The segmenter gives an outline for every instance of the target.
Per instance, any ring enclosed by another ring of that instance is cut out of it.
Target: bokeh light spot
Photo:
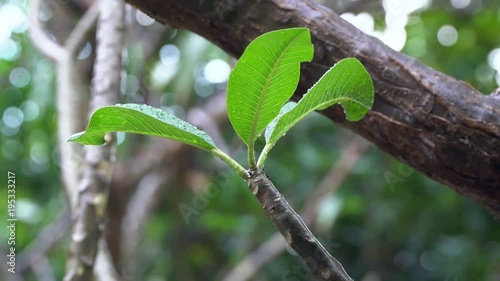
[[[203,70],[203,75],[206,80],[211,83],[221,83],[226,82],[229,76],[231,70],[228,64],[224,61],[220,59],[215,59],[207,63]]]
[[[91,46],[90,42],[86,42],[84,46],[80,51],[77,57],[78,60],[82,60],[86,59],[91,55],[92,51],[92,44]]]
[[[163,64],[170,65],[175,64],[179,61],[180,57],[180,51],[177,46],[176,46],[172,44],[168,44],[163,46],[160,50],[160,59]]]
[[[215,88],[214,84],[213,84],[208,81],[203,77],[200,77],[196,79],[194,87],[194,90],[197,95],[201,97],[206,97],[211,96],[214,92]]]
[[[14,161],[15,160],[19,159],[19,158],[22,153],[23,149],[23,145],[18,141],[14,139],[7,139],[2,146],[2,154],[5,159]]]
[[[39,206],[37,204],[30,200],[24,199],[20,199],[16,202],[17,204],[17,215],[18,219],[23,221],[24,222],[34,224],[39,224],[43,217],[43,213]]]
[[[12,128],[17,128],[23,123],[24,117],[22,110],[17,107],[11,106],[6,109],[3,113],[2,121],[7,127]]]
[[[450,2],[453,7],[457,9],[463,9],[467,7],[471,4],[471,0],[451,0]]]
[[[136,15],[136,19],[139,24],[143,26],[148,26],[152,25],[155,21],[154,19],[150,17],[146,14],[140,11],[137,11]]]
[[[0,59],[6,60],[9,61],[13,61],[20,57],[21,52],[21,48],[14,40],[10,39],[7,40],[2,42],[0,42]]]
[[[32,121],[36,119],[39,115],[40,112],[38,104],[32,100],[27,100],[23,102],[20,107],[23,113],[25,122],[26,121]]]
[[[500,48],[497,48],[490,51],[487,57],[488,63],[490,66],[490,67],[494,69],[498,72],[500,72]]]
[[[458,38],[458,33],[456,29],[453,26],[449,25],[443,25],[438,31],[437,36],[439,43],[444,46],[451,46],[455,44],[457,42]]]
[[[23,10],[20,6],[13,4],[6,4],[1,6],[0,7],[0,42],[3,42],[9,39],[12,33],[22,33],[27,30],[28,26],[26,16]]]
[[[429,250],[421,254],[420,259],[420,263],[423,268],[427,270],[434,270],[437,266],[437,254],[435,251]]]

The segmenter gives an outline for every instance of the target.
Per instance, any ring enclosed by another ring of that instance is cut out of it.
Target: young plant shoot
[[[341,264],[327,252],[265,174],[263,170],[265,161],[269,153],[279,139],[296,124],[311,112],[325,109],[335,104],[341,104],[349,121],[358,121],[371,109],[374,99],[374,90],[372,80],[363,65],[356,58],[347,58],[340,61],[328,70],[302,98],[298,103],[288,102],[296,89],[300,76],[300,63],[312,61],[314,51],[308,28],[291,28],[265,33],[250,43],[230,74],[227,91],[227,106],[229,119],[235,131],[248,148],[248,168],[246,169],[227,154],[217,148],[208,134],[192,125],[162,110],[145,105],[133,104],[120,104],[99,109],[92,115],[87,130],[72,136],[68,140],[88,145],[101,145],[105,143],[105,134],[111,132],[123,132],[162,137],[182,142],[212,153],[224,161],[249,183],[250,188],[288,244],[295,250],[318,280],[332,280],[341,281],[352,280],[344,270]],[[254,143],[263,132],[267,142],[256,161]]]

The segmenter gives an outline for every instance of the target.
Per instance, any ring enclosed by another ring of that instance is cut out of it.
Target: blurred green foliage
[[[500,280],[500,225],[478,204],[431,180],[371,147],[355,167],[338,192],[328,202],[330,209],[340,211],[326,213],[327,221],[335,223],[318,227],[317,235],[341,262],[355,280],[408,280],[423,281]],[[227,169],[218,169],[208,153],[185,149],[180,160],[190,171],[174,171],[178,179],[168,183],[157,199],[157,203],[143,230],[136,258],[137,271],[131,276],[126,266],[117,268],[127,280],[219,280],[244,257],[274,233],[274,228],[243,181]],[[3,16],[14,6],[24,12],[26,3],[13,0],[0,6],[0,160],[0,172],[15,171],[17,184],[17,254],[21,259],[39,233],[65,210],[66,203],[60,180],[56,146],[55,73],[53,64],[37,52],[27,37],[26,22],[13,26],[11,17]],[[473,0],[471,5],[484,4],[474,11],[453,9],[449,4],[438,1],[423,10],[413,13],[406,28],[407,34],[406,43],[402,51],[443,72],[468,82],[487,95],[500,85],[500,76],[494,68],[493,50],[500,47],[500,11],[498,2]],[[216,59],[215,72],[224,74],[234,61],[219,49],[198,36],[184,31],[169,29],[163,36],[159,48],[151,58],[144,59],[141,47],[133,42],[127,48],[123,100],[129,102],[150,102],[183,117],[189,108],[202,105],[225,89],[224,79],[205,72]],[[266,172],[298,211],[307,197],[331,168],[352,135],[318,114],[314,114],[294,127],[272,151],[266,164]],[[299,259],[285,252],[266,265],[252,280],[310,280]],[[57,280],[62,280],[67,251],[68,235],[47,252],[49,266]],[[136,141],[146,148],[153,140],[126,135],[118,147],[117,161],[132,163]],[[244,163],[243,147],[225,119],[220,127],[233,155],[238,155],[240,163]],[[180,205],[194,206],[206,188],[215,194],[186,221],[179,209]],[[456,43],[443,47],[436,35],[445,24],[457,30]],[[400,175],[403,180],[392,185],[386,180],[385,173]],[[6,196],[0,195],[0,217],[6,218]],[[32,269],[23,272],[24,280],[38,280]],[[0,230],[2,256],[5,248],[6,228]],[[197,182],[184,179],[192,177],[193,173],[203,174],[204,180]],[[383,22],[383,13],[374,13],[376,22]],[[264,146],[264,140],[259,138],[257,148]],[[4,179],[0,192],[6,192]]]

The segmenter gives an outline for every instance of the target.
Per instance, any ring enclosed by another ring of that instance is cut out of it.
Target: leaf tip
[[[67,142],[73,142],[80,143],[86,145],[103,145],[107,142],[104,138],[100,138],[90,137],[86,135],[86,131],[82,132],[80,132],[72,135],[68,138]]]
[[[80,133],[76,133],[70,136],[67,141],[70,142],[80,142],[80,140],[79,139],[86,133],[84,132],[78,132]]]

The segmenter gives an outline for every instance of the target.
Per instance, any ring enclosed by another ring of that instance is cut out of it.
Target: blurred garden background
[[[344,266],[354,280],[369,281],[413,280],[418,281],[500,281],[500,225],[482,206],[404,165],[316,112],[300,123],[277,144],[266,165],[266,172],[296,210],[310,222],[314,233]],[[106,234],[114,264],[122,280],[162,281],[169,280],[312,280],[304,265],[275,235],[276,230],[242,180],[221,162],[205,152],[164,140],[134,135],[118,134],[118,144],[110,191]],[[4,0],[0,7],[0,168],[3,177],[1,186],[0,217],[7,218],[7,171],[15,172],[17,186],[16,275],[6,271],[7,236],[6,221],[0,225],[1,281],[36,280],[42,281],[63,280],[71,226],[69,208],[61,180],[60,154],[57,145],[57,65],[41,53],[30,38],[28,29],[34,18],[29,13],[30,1]],[[198,35],[159,24],[131,6],[126,6],[126,46],[123,52],[123,68],[121,84],[121,102],[147,103],[173,113],[209,132],[219,146],[242,162],[246,159],[244,147],[231,128],[225,112],[225,92],[227,77],[236,60]],[[407,54],[440,71],[467,82],[485,94],[491,93],[500,86],[500,2],[496,0],[435,0],[401,1],[344,0],[318,2],[331,8],[351,23],[397,50]],[[92,3],[92,0],[46,1],[35,15],[51,38],[60,43],[65,42],[75,25]],[[88,92],[95,55],[95,29],[78,52],[74,65]]]

